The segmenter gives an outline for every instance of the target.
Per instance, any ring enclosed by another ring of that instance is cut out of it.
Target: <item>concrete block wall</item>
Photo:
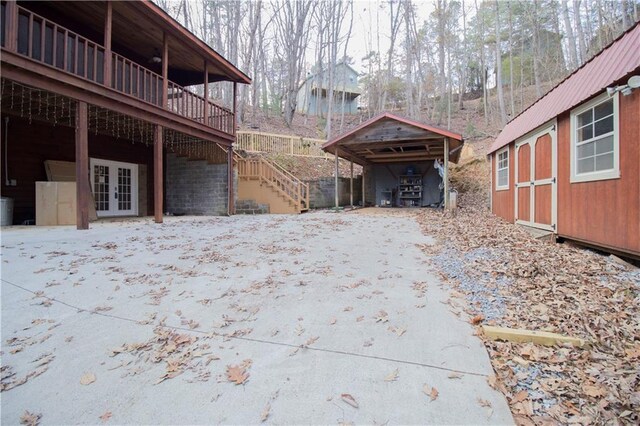
[[[309,188],[310,208],[314,209],[325,208],[330,208],[335,206],[335,177],[327,177],[305,182],[309,184]],[[342,206],[350,205],[350,178],[346,177],[340,177],[338,181],[339,197],[339,204]],[[361,176],[354,177],[354,205],[359,205],[361,201],[362,185]]]
[[[184,215],[227,215],[228,206],[227,164],[209,164],[203,160],[192,161],[169,153],[166,160],[165,191],[165,211],[168,213]]]

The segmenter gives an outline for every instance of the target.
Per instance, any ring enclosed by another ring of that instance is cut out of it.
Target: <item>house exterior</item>
[[[631,87],[640,85],[640,25],[637,24],[507,124],[489,150],[492,177],[491,208],[494,214],[516,223],[550,231],[557,236],[610,251],[640,257],[640,89]]]
[[[309,75],[302,84],[297,95],[297,106],[299,113],[311,115],[318,115],[322,116],[328,112],[329,84],[329,73],[327,69],[323,71]],[[334,96],[332,109],[334,113],[341,113],[354,114],[358,112],[357,98],[362,93],[358,87],[358,74],[352,67],[345,63],[340,63],[335,66],[333,88]]]
[[[98,217],[154,215],[156,222],[162,222],[163,212],[182,214],[233,214],[234,193],[232,144],[235,140],[235,105],[224,107],[213,102],[208,96],[210,84],[222,81],[232,82],[234,91],[238,83],[250,84],[248,77],[150,1],[104,1],[34,2],[2,1],[1,62],[2,116],[1,122],[3,163],[2,195],[14,201],[14,223],[33,220],[36,208],[36,182],[48,180],[45,162],[70,163],[75,170],[76,223],[79,229],[87,229],[89,212],[94,205]]]

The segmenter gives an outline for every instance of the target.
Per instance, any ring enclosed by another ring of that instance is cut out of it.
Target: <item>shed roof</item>
[[[635,71],[640,67],[640,23],[637,23],[600,52],[568,76],[561,82],[508,123],[491,146],[489,154],[505,146],[561,114],[584,102],[602,91],[608,86],[619,81]]]
[[[464,142],[461,135],[453,132],[413,120],[401,117],[388,112],[384,112],[364,122],[352,130],[329,141],[322,146],[323,151],[335,154],[337,147],[339,156],[353,161],[359,164],[378,163],[404,163],[440,159],[444,157],[444,139],[449,138],[450,161],[457,162],[459,158],[461,148]]]

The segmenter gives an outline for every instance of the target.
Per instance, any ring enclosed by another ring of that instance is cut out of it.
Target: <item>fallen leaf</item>
[[[474,325],[477,325],[484,321],[485,317],[483,315],[479,314],[471,318],[470,322]]]
[[[389,382],[396,381],[398,377],[399,373],[399,371],[400,370],[396,369],[387,376],[384,378],[385,382]]]
[[[483,407],[491,407],[492,405],[489,401],[481,398],[477,398],[478,403]]]
[[[269,416],[270,414],[271,407],[270,403],[268,403],[263,410],[261,414],[261,422],[265,422]]]
[[[344,402],[350,405],[355,408],[359,408],[359,406],[355,399],[352,395],[348,394],[341,394],[341,397]]]
[[[243,384],[249,379],[249,374],[246,369],[243,365],[239,365],[233,366],[228,365],[227,368],[226,373],[228,381],[235,383],[237,385]]]
[[[334,316],[330,321],[329,324],[332,325],[336,324],[337,320]]]
[[[430,400],[433,401],[438,398],[439,394],[438,390],[434,387],[431,387],[426,384],[423,387],[423,392],[430,397]]]
[[[450,373],[448,376],[449,379],[460,379],[464,376],[462,374],[458,373]]]
[[[376,317],[375,318],[376,322],[380,322],[385,323],[383,322],[388,322],[388,315],[384,310],[380,310]]]
[[[606,390],[602,387],[597,386],[585,385],[584,387],[583,385],[583,390],[588,396],[595,397],[602,397],[606,395]]]
[[[109,410],[99,417],[102,421],[102,422],[106,422],[107,421],[112,417],[112,414]]]
[[[96,376],[92,373],[86,373],[81,377],[80,382],[80,384],[83,385],[88,385],[96,381]]]
[[[30,411],[25,411],[21,417],[20,418],[20,424],[28,426],[35,426],[39,424],[39,421],[42,416],[41,414],[37,414],[29,412]]]

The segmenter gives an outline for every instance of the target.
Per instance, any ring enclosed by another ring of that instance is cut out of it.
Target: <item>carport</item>
[[[336,173],[336,190],[335,201],[338,208],[338,162],[340,157],[351,162],[351,203],[353,207],[353,162],[363,166],[362,193],[362,206],[371,205],[387,207],[419,207],[439,205],[443,200],[445,209],[449,207],[449,183],[448,174],[449,162],[457,163],[464,143],[462,135],[386,112],[372,118],[350,131],[325,143],[322,147],[324,151],[335,155]]]

